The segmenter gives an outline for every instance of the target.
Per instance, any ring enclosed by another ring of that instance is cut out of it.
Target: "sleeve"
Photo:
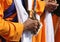
[[[6,37],[12,37],[19,35],[20,38],[22,34],[24,28],[22,27],[24,27],[22,23],[15,23],[7,21],[6,22],[3,18],[3,8],[1,4],[0,5],[0,35],[4,36],[5,35],[9,35]],[[17,34],[18,35],[16,35],[16,34]]]
[[[36,11],[40,16],[44,11],[46,2],[45,4],[45,1],[43,1],[37,0],[36,3],[37,7],[36,5]]]
[[[6,2],[9,6],[10,4],[11,6],[12,0],[6,0]]]

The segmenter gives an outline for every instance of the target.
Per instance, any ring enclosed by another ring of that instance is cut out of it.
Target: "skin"
[[[26,22],[25,20],[24,27],[25,29],[23,30],[26,30],[36,32],[36,31],[38,28],[38,24],[39,24],[37,20],[33,20],[29,18],[29,20],[28,18]],[[52,12],[57,9],[57,8],[59,5],[60,4],[56,4],[58,3],[50,0],[48,1],[50,2],[46,2],[45,11]]]
[[[46,5],[45,10],[49,12],[54,12],[52,11],[56,10],[59,5],[59,4],[56,3],[58,2],[50,1],[45,3],[47,4]]]
[[[38,27],[38,23],[39,24],[37,20],[33,20],[29,18],[30,19],[26,19],[28,20],[24,22],[24,27],[25,29],[23,30],[31,31],[32,33],[37,31]]]

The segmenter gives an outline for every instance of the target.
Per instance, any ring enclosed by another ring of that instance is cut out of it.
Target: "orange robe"
[[[19,23],[14,23],[9,21],[5,21],[3,18],[4,14],[3,15],[3,11],[9,7],[11,5],[12,1],[13,0],[1,0],[0,3],[0,29],[1,33],[0,31],[1,36],[3,36],[7,41],[8,42],[14,41],[15,42],[19,42],[19,38],[20,40],[24,27],[23,29],[23,24]],[[37,36],[33,36],[32,39],[33,41],[31,42],[45,42],[45,32],[44,31],[45,29],[43,25]],[[37,0],[36,4],[37,2],[37,8],[36,9],[37,13],[41,16],[42,13],[44,12],[45,4],[45,2],[43,1]],[[44,26],[44,24],[43,17],[41,17],[41,21],[43,24]]]
[[[24,28],[23,29],[23,24],[21,23],[16,23],[8,21],[5,21],[3,18],[4,14],[3,13],[5,9],[6,9],[11,5],[12,1],[10,0],[0,0],[0,35],[8,41],[6,42],[13,42],[11,41],[18,42],[21,37],[22,33]]]
[[[55,36],[55,42],[60,42],[60,21],[59,24],[58,21],[58,16],[57,15],[53,15],[53,20],[54,24]],[[58,25],[57,26],[57,22],[58,24]]]
[[[45,1],[37,0],[36,5],[37,3],[36,9],[37,15],[38,13],[41,17],[40,20],[41,18],[40,22],[42,22],[42,26],[43,25],[39,32],[36,36],[33,36],[33,42],[46,42],[45,39],[45,29],[44,24],[45,26],[44,21],[44,14],[43,14],[45,7]]]
[[[37,0],[37,6],[36,11],[38,15],[39,13],[40,17],[40,22],[42,23],[42,27],[37,35],[36,37],[35,35],[35,39],[34,42],[46,42],[45,33],[45,26],[44,22],[45,14],[43,13],[45,8],[45,1],[43,1]]]

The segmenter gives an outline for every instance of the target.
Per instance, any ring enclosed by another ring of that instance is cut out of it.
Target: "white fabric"
[[[23,23],[27,20],[28,16],[28,15],[23,6],[22,5],[22,4],[21,0],[14,0],[14,1],[16,8],[18,17],[18,21]]]
[[[46,42],[54,42],[54,34],[53,25],[51,13],[46,12],[45,23],[46,21],[46,39],[47,37]],[[28,16],[28,15],[26,11],[22,5],[22,4],[21,0],[14,0],[15,5],[17,10],[18,20],[18,21],[23,23],[27,20]],[[22,42],[32,42],[32,36],[31,32],[26,32],[26,30],[23,34],[22,38]],[[27,7],[30,7],[28,10],[32,9],[31,8],[30,6],[31,4]],[[38,17],[37,15],[38,21],[40,19],[39,15]],[[27,3],[32,3],[30,2],[28,1],[30,1],[32,0],[27,1],[29,2]]]
[[[18,21],[23,23],[28,19],[28,15],[22,4],[21,0],[14,0],[15,5],[17,10],[18,20]],[[24,31],[23,36],[22,34],[21,42],[32,42],[32,35],[30,31]]]
[[[32,10],[32,0],[28,0],[28,10]]]
[[[54,33],[53,26],[52,17],[51,13],[47,12],[46,13],[45,19],[46,31],[46,42],[54,42]]]
[[[22,4],[21,0],[14,0],[14,1],[16,8],[18,17],[18,21],[22,23],[24,23],[28,18],[28,14],[24,8]],[[22,36],[21,42],[32,42],[32,35],[30,31],[24,31],[24,32]],[[28,0],[28,10],[31,10],[32,6],[32,3],[31,5],[32,1],[33,0]],[[37,18],[40,22],[40,16],[37,15]]]
[[[32,42],[32,35],[30,31],[24,31],[21,41],[22,42]]]

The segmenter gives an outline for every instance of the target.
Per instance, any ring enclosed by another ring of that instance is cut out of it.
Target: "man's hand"
[[[56,3],[58,2],[51,1],[53,2],[49,1],[51,2],[46,2],[46,4],[45,11],[52,12],[57,9],[57,7],[60,5]]]
[[[38,28],[38,21],[37,20],[33,20],[29,18],[30,19],[26,19],[28,20],[24,22],[24,30],[27,31],[31,31],[32,33],[36,33]]]

